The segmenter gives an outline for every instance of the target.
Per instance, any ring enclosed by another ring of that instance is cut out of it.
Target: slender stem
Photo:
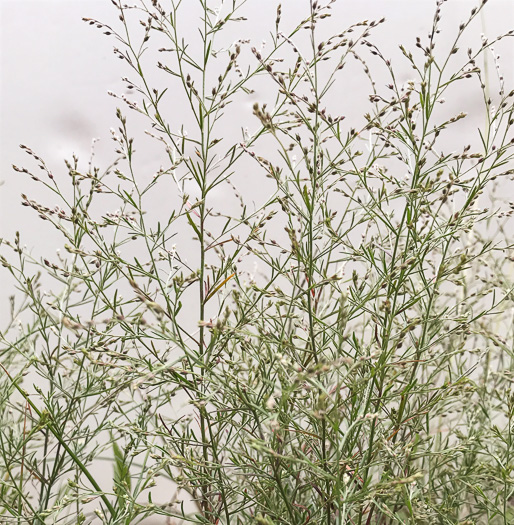
[[[113,519],[115,518],[116,512],[114,508],[104,492],[97,483],[95,479],[84,464],[68,445],[51,421],[45,421],[45,426],[49,429],[59,442],[59,443],[69,455],[94,488],[105,505],[108,509]],[[0,366],[4,371],[17,391],[19,392],[37,415],[43,422],[43,414],[31,400],[28,393],[18,385],[16,381],[11,377],[9,373],[0,362]]]

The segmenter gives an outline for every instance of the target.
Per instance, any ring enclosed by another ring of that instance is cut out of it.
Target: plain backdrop
[[[89,17],[116,24],[117,14],[109,0],[0,0],[0,182],[0,237],[12,238],[17,230],[22,231],[22,244],[26,244],[36,258],[51,256],[62,244],[62,239],[30,209],[21,206],[20,192],[41,200],[51,208],[55,205],[48,194],[42,194],[39,185],[11,169],[12,164],[34,166],[18,146],[25,143],[42,157],[58,178],[64,181],[66,172],[63,160],[75,153],[86,162],[90,158],[92,139],[99,139],[95,147],[96,163],[105,166],[115,157],[109,129],[117,126],[115,111],[121,102],[107,95],[108,89],[119,94],[126,92],[121,78],[129,73],[126,65],[112,54],[114,41],[82,21],[82,17]],[[386,18],[388,22],[374,31],[372,39],[387,55],[393,57],[400,84],[411,79],[411,71],[397,50],[400,43],[413,50],[416,36],[425,37],[430,27],[436,0],[340,0],[333,6],[333,15],[322,28],[328,35],[360,20]],[[261,48],[274,24],[277,0],[249,0],[242,11],[249,21],[234,28],[228,38],[251,38],[254,46]],[[514,2],[510,0],[490,0],[483,14],[472,27],[467,38],[477,43],[482,32],[491,38],[514,27]],[[363,108],[358,102],[368,99],[358,80],[347,74],[331,100],[347,118],[362,116]],[[231,106],[230,115],[233,120],[228,127],[237,131],[242,127],[257,128],[257,123],[251,117],[253,103],[267,101],[266,84],[251,96],[238,102],[240,107]],[[466,18],[475,1],[449,0],[444,6],[444,21],[441,41],[451,41],[460,22]],[[454,100],[458,107],[470,114],[465,132],[474,132],[484,121],[484,110],[480,100],[480,90],[463,92]],[[308,0],[283,0],[284,25],[291,26],[308,12]],[[508,92],[513,86],[514,51],[512,40],[504,40],[501,47],[501,62]],[[141,174],[154,172],[159,163],[154,149],[143,140],[138,146]],[[0,321],[3,327],[8,310],[7,297],[13,287],[5,272],[0,272]],[[196,0],[183,0],[183,24],[191,24],[191,35],[194,35]],[[177,124],[188,118],[183,107],[178,105],[169,110],[175,113]],[[155,194],[155,208],[165,210],[168,196]],[[138,116],[125,110],[133,129],[139,126]],[[259,200],[259,184],[251,189]],[[454,138],[462,145],[465,139],[460,136]],[[161,487],[163,497],[169,488]],[[489,67],[490,74],[494,76],[494,67]],[[221,2],[212,1],[213,8]],[[216,196],[222,202],[224,195]]]
[[[37,250],[42,247],[50,248],[33,211],[20,206],[20,192],[40,191],[38,186],[12,170],[11,164],[31,167],[29,159],[19,148],[19,144],[26,144],[42,157],[55,174],[65,173],[63,159],[70,159],[74,152],[85,162],[90,158],[92,139],[100,139],[95,148],[97,164],[104,167],[115,157],[109,129],[118,126],[114,111],[121,102],[106,95],[109,89],[119,94],[127,92],[121,78],[129,73],[127,65],[112,54],[114,41],[95,28],[83,22],[81,17],[90,17],[116,25],[117,17],[110,0],[0,0],[0,183],[0,236],[11,238],[16,230],[24,232],[25,243]],[[399,43],[413,50],[416,36],[424,38],[430,28],[436,0],[339,0],[333,6],[333,15],[320,29],[327,32],[327,36],[359,20],[386,17],[386,23],[373,32],[372,39],[394,63],[400,83],[411,79],[411,71],[398,51]],[[260,48],[274,24],[277,0],[249,0],[241,11],[250,21],[234,25],[232,38],[252,38],[252,44]],[[483,13],[470,29],[467,38],[478,42],[481,31],[491,37],[514,27],[514,2],[507,0],[490,0]],[[365,110],[359,106],[359,80],[343,74],[342,85],[331,99],[346,118],[361,116]],[[476,2],[472,0],[449,0],[443,7],[444,22],[440,40],[452,41],[458,24],[465,19]],[[266,84],[241,103],[241,108],[231,107],[234,128],[246,127],[257,128],[250,109],[255,101],[266,101]],[[470,114],[466,124],[474,123],[478,127],[484,121],[483,106],[471,97],[480,98],[480,91],[475,89],[469,94],[461,93],[457,102]],[[308,0],[283,0],[283,26],[291,26],[308,12]],[[505,39],[501,44],[503,72],[508,87],[513,77],[513,39]],[[183,23],[192,27],[198,22],[194,17],[197,0],[182,1]],[[141,162],[153,163],[152,150],[145,154],[145,142],[138,145]],[[188,119],[183,107],[178,105],[172,109],[178,122]],[[133,120],[132,130],[139,125],[137,119]],[[221,0],[211,1],[213,7],[219,5]],[[490,63],[490,75],[494,75],[494,68]]]

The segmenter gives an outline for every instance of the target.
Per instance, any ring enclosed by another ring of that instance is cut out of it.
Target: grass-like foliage
[[[459,2],[463,23],[452,29],[455,43],[447,49],[438,43],[447,5],[437,0],[431,31],[391,61],[373,41],[374,32],[388,26],[384,19],[358,23],[329,36],[323,27],[335,1],[298,1],[286,32],[280,5],[268,44],[261,48],[243,37],[229,46],[225,35],[245,35],[244,6],[253,0],[230,0],[217,11],[210,0],[139,0],[134,6],[111,0],[120,18],[111,26],[85,18],[115,42],[115,54],[127,64],[127,94],[120,96],[119,129],[112,131],[117,157],[109,167],[66,160],[66,172],[49,166],[27,146],[22,146],[39,170],[13,166],[39,193],[22,197],[22,204],[41,219],[38,235],[59,233],[63,242],[36,256],[23,243],[24,232],[2,242],[3,283],[15,282],[18,290],[11,298],[11,320],[3,320],[0,353],[0,520],[2,524],[167,523],[291,525],[494,524],[514,523],[513,253],[507,230],[514,206],[502,197],[513,190],[514,92],[506,89],[494,46],[514,31],[466,49],[485,1],[471,11]],[[367,86],[367,113],[357,120],[343,115],[359,98],[345,87],[346,76],[360,74]],[[467,124],[462,92],[477,93],[484,125]],[[152,176],[134,149],[139,140],[143,149],[151,146],[161,167]],[[394,71],[402,59],[414,78],[402,86]],[[131,129],[145,120],[147,132],[134,141]]]

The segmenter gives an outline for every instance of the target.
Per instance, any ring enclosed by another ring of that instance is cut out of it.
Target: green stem
[[[98,493],[103,502],[108,509],[112,517],[115,518],[116,512],[114,508],[96,481],[87,468],[67,444],[66,442],[55,428],[51,422],[47,422],[45,426],[49,429],[59,442],[59,443],[70,456]],[[23,397],[25,400],[39,417],[41,419],[43,419],[43,414],[30,399],[29,394],[19,386],[2,364],[0,362],[0,366],[4,371],[13,385]]]

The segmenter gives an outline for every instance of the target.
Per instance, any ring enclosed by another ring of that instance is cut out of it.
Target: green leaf
[[[129,492],[131,489],[131,479],[130,475],[129,466],[126,461],[126,458],[124,453],[114,439],[113,439],[112,443],[114,456],[114,482],[117,487],[125,487]],[[124,498],[121,497],[121,493],[117,495],[118,503],[124,502]]]
[[[309,212],[313,211],[312,210],[308,192],[307,187],[308,186],[304,185],[302,196],[305,203]]]
[[[193,228],[195,232],[198,236],[198,238],[201,238],[201,234],[198,228],[191,217],[190,216],[188,212],[186,212],[186,214],[188,221]]]

